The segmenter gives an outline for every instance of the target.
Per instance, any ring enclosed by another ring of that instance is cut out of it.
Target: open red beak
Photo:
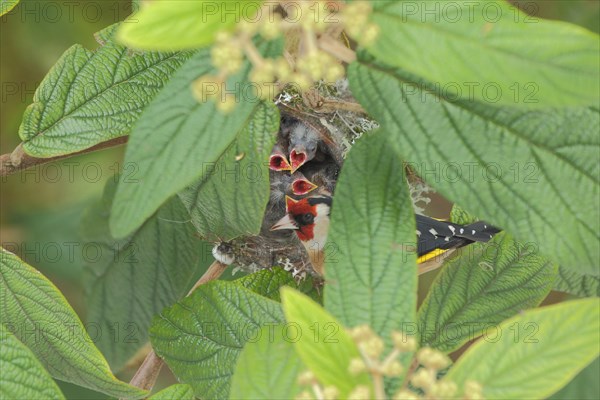
[[[296,150],[292,150],[290,154],[291,168],[292,173],[294,172],[304,164],[307,160],[307,154],[304,152],[296,152]]]
[[[318,187],[318,186],[306,179],[302,178],[298,178],[292,182],[292,191],[294,195],[298,196],[305,195],[309,193]]]
[[[269,167],[271,170],[278,171],[291,171],[292,168],[290,164],[284,155],[280,154],[274,154],[270,156],[269,163]]]

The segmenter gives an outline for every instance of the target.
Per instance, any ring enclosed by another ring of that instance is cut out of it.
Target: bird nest
[[[278,142],[281,140],[289,121],[299,122],[317,132],[325,148],[326,160],[340,168],[353,144],[365,133],[377,129],[380,125],[368,115],[352,95],[347,80],[343,79],[333,84],[321,82],[307,92],[300,93],[292,87],[284,89],[274,101],[279,108],[282,116],[282,126],[279,132]],[[290,271],[296,279],[303,279],[308,275],[318,276],[314,271],[305,249],[293,231],[284,231],[270,232],[270,226],[285,213],[285,196],[276,196],[274,185],[281,175],[271,172],[271,197],[266,210],[261,233],[257,236],[241,238],[216,245],[213,254],[220,261],[233,264],[234,272],[241,271],[249,273],[278,266]],[[407,175],[416,212],[421,212],[430,200],[426,195],[432,190],[415,175],[408,171]],[[337,177],[337,173],[331,178],[335,182],[327,188],[328,194],[333,194]]]

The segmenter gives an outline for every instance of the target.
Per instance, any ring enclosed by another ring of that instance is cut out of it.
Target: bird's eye
[[[302,220],[303,218],[303,223],[307,225],[311,224],[314,222],[314,218],[313,214],[307,213],[305,215],[304,213]]]
[[[312,224],[314,221],[314,215],[309,213],[304,213],[306,214],[301,214],[294,217],[296,218],[294,218],[298,225],[299,225],[303,226]]]

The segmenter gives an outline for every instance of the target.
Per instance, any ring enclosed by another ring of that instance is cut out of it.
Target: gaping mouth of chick
[[[287,160],[284,156],[276,154],[277,155],[272,155],[269,160],[269,167],[271,170],[278,171],[288,171],[292,169],[292,168]]]
[[[294,150],[291,151],[290,156],[291,166],[292,172],[294,172],[299,168],[306,162],[307,158],[307,156],[305,152],[297,152]]]
[[[317,188],[317,185],[314,184],[306,179],[304,179],[300,178],[293,181],[292,186],[292,191],[294,195],[298,196],[305,195]]]

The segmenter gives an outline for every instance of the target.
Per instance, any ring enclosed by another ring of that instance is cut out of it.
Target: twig
[[[155,384],[161,369],[164,362],[161,358],[160,359],[152,349],[148,354],[130,382],[131,385],[146,390],[151,391]],[[189,292],[186,297],[193,293],[199,286],[213,280],[217,279],[221,276],[228,266],[217,261],[214,261],[208,269],[196,283]]]
[[[128,136],[123,136],[96,145],[81,151],[69,154],[47,158],[37,158],[26,154],[23,148],[23,143],[19,144],[12,153],[0,155],[0,176],[6,176],[28,168],[58,160],[72,157],[78,155],[92,152],[107,148],[118,146],[124,144],[128,141]]]
[[[343,44],[337,40],[329,36],[325,35],[319,38],[318,45],[319,48],[341,60],[349,64],[356,61],[356,53],[351,49],[347,47]]]
[[[130,382],[131,385],[146,390],[150,391],[153,387],[164,363],[162,359],[157,356],[155,352],[152,349],[148,354]]]

